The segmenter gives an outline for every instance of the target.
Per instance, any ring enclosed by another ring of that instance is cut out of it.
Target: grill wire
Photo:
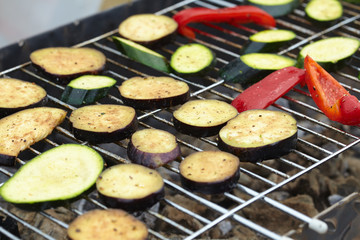
[[[254,231],[261,237],[273,239],[285,239],[285,236],[247,219],[241,214],[241,210],[256,202],[264,202],[266,208],[273,208],[279,210],[291,218],[316,227],[321,227],[323,223],[283,204],[266,195],[277,190],[323,164],[334,159],[360,142],[358,129],[330,122],[316,107],[306,90],[297,87],[270,107],[270,108],[288,112],[298,119],[299,136],[298,145],[289,155],[276,159],[281,168],[275,168],[267,161],[256,164],[250,168],[246,165],[241,167],[241,174],[255,180],[262,182],[264,191],[259,192],[239,183],[236,189],[243,195],[227,193],[220,197],[231,203],[231,207],[218,203],[215,198],[189,192],[180,185],[178,179],[178,161],[158,169],[164,178],[166,189],[166,198],[145,213],[138,213],[137,217],[164,224],[176,234],[157,230],[157,225],[149,226],[150,239],[166,239],[170,238],[189,239],[199,238],[217,225],[225,225],[230,222],[232,226],[240,224]],[[235,26],[223,24],[192,24],[198,36],[194,41],[210,47],[217,55],[216,69],[204,78],[184,79],[172,74],[170,76],[188,83],[192,91],[191,95],[193,99],[214,98],[229,102],[242,91],[236,84],[227,84],[217,77],[216,73],[219,68],[238,56],[238,52],[249,36],[260,29],[257,25]],[[344,15],[341,22],[327,29],[315,29],[304,17],[305,2],[292,13],[277,20],[277,28],[290,29],[296,33],[297,37],[288,48],[281,49],[280,54],[296,58],[300,49],[309,42],[332,36],[346,36],[360,38],[360,7],[343,1]],[[134,62],[118,52],[109,37],[117,34],[117,28],[115,30],[83,42],[73,47],[89,46],[100,50],[107,55],[107,70],[104,74],[117,79],[117,87],[123,81],[133,76],[160,76],[165,74]],[[150,111],[136,111],[141,128],[157,128],[166,130],[174,134],[182,147],[183,157],[192,152],[216,148],[216,137],[202,138],[198,139],[177,133],[173,127],[171,116],[175,108]],[[47,79],[35,72],[32,65],[28,62],[0,72],[2,77],[12,77],[36,82],[47,90],[49,97],[49,105],[62,108],[71,112],[75,108],[59,100],[64,87]],[[76,140],[69,130],[69,122],[68,118],[44,140],[32,146],[20,154],[17,159],[20,166],[30,159],[46,150],[64,143],[75,142],[86,145],[89,143]],[[360,83],[356,76],[360,69],[360,56],[358,50],[350,65],[333,74],[352,95],[360,96]],[[127,139],[117,143],[90,145],[102,155],[109,165],[129,162],[126,155]],[[155,13],[171,16],[178,11],[190,7],[205,7],[210,8],[229,7],[241,3],[241,1],[204,0],[200,1],[182,1]],[[37,225],[30,223],[23,216],[18,216],[10,211],[7,204],[1,202],[0,210],[3,214],[19,223],[34,235],[46,239],[59,239],[49,230],[39,229]],[[95,191],[68,205],[68,209],[74,216],[79,215],[90,209],[106,207],[99,202]],[[158,211],[162,206],[169,206],[198,221],[200,226],[189,226]],[[171,194],[178,194],[189,201],[204,207],[211,213],[207,216],[203,216],[188,208],[181,202],[167,196]],[[176,48],[190,41],[178,35],[175,41],[156,50],[168,58]],[[53,216],[46,211],[41,211],[37,213],[66,231],[69,222]],[[117,88],[113,88],[107,97],[99,101],[98,104],[107,103],[122,104]],[[18,168],[0,167],[0,171],[3,181],[9,178]],[[11,239],[20,239],[2,226],[0,232]],[[270,180],[262,176],[263,171],[278,176],[276,181]],[[293,169],[291,176],[283,169]],[[317,141],[325,142],[320,147]]]

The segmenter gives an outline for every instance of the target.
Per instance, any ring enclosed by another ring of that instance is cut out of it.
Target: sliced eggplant
[[[105,205],[111,208],[120,208],[130,212],[143,211],[151,207],[152,206],[164,197],[164,182],[162,177],[157,171],[141,165],[130,163],[132,164],[121,164],[115,165],[105,170],[99,177],[96,183],[96,185],[100,198],[104,201]]]
[[[0,93],[1,91],[0,100],[0,118],[28,108],[44,106],[47,102],[47,92],[40,86],[34,83],[12,78],[0,78]]]
[[[45,107],[39,107],[37,108],[26,109],[0,119],[0,164],[5,165],[14,165],[15,159],[20,152],[25,149],[48,136],[53,130],[57,126],[63,121],[66,115],[66,111],[57,108]]]
[[[268,13],[274,17],[280,17],[288,14],[292,12],[293,10],[299,6],[300,2],[300,0],[245,0],[246,3],[249,4],[256,6],[264,10]]]
[[[305,10],[305,12],[307,17],[312,23],[321,27],[325,27],[334,25],[335,23],[339,21],[343,14],[343,9],[342,4],[340,1],[336,0],[312,0],[306,5]]]
[[[144,223],[125,211],[118,209],[108,209],[104,210],[98,209],[94,209],[96,210],[91,210],[79,216],[73,221],[69,225],[67,232],[69,239],[74,240],[88,240],[111,239],[134,240],[143,240],[147,239],[148,235],[148,231],[147,227]]]
[[[122,22],[120,24],[118,29],[120,36],[151,48],[155,47],[160,46],[169,42],[175,37],[177,28],[178,26],[177,22],[170,17],[164,15],[146,14],[137,14],[129,17]]]
[[[177,75],[203,75],[209,71],[213,68],[216,62],[216,57],[214,52],[210,49],[204,45],[195,43],[189,43],[191,44],[186,44],[178,48],[171,56],[170,65]]]
[[[131,107],[120,105],[105,104],[101,105],[91,105],[82,107],[75,110],[71,113],[70,118],[71,128],[74,135],[78,139],[92,143],[106,143],[123,140],[124,139],[131,136],[131,134],[137,130],[138,123],[135,110]]]
[[[106,76],[90,75],[84,75],[73,80],[67,85],[61,97],[61,100],[67,103],[75,106],[79,106],[83,104],[90,104],[94,103],[98,100],[106,96],[110,88],[116,84],[116,80],[112,78]]]
[[[47,151],[34,158],[21,167],[0,189],[0,195],[5,201],[17,204],[30,204],[45,203],[51,201],[61,201],[71,199],[76,197],[87,190],[94,185],[103,168],[104,163],[101,155],[91,148],[83,145],[75,144],[64,144]]]
[[[241,113],[235,118],[229,121],[226,126],[221,129],[219,133],[219,141],[218,145],[219,149],[233,154],[239,157],[240,161],[251,162],[258,162],[264,160],[280,157],[289,153],[292,149],[296,147],[297,139],[297,122],[292,116],[284,112],[268,110],[249,110]]]
[[[157,129],[144,129],[134,133],[131,137],[128,146],[127,150],[127,154],[130,160],[135,163],[151,168],[157,168],[166,164],[180,157],[181,153],[180,147],[176,140],[176,137],[172,134],[166,131]]]
[[[184,159],[179,166],[182,185],[189,190],[199,192],[206,194],[218,194],[230,191],[236,186],[240,176],[240,162],[238,157],[230,153],[219,151],[203,151],[191,154]]]
[[[153,109],[164,108],[178,105],[184,103],[189,100],[190,96],[190,89],[188,85],[184,82],[174,79],[170,77],[155,77],[151,76],[149,77],[134,77],[127,80],[123,82],[119,88],[120,96],[121,94],[122,99],[126,105],[134,107],[136,109]]]
[[[235,117],[238,113],[236,109],[232,105],[225,102],[219,100],[209,99],[203,100],[196,100],[190,101],[184,104],[178,109],[173,113],[173,121],[175,129],[180,132],[186,134],[197,137],[203,137],[212,136],[218,134],[219,130],[231,119]]]
[[[35,51],[30,54],[30,59],[34,67],[46,75],[58,81],[63,84],[67,84],[70,80],[85,74],[98,74],[102,72],[105,68],[106,63],[106,59],[105,55],[101,52],[95,49],[89,48],[79,48],[57,47],[53,47],[49,48],[45,48],[41,49]]]

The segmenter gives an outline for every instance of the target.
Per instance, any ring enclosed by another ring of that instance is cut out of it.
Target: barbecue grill
[[[306,89],[297,86],[269,108],[291,113],[298,121],[299,139],[296,148],[289,154],[278,159],[252,164],[241,164],[241,177],[239,183],[234,191],[216,196],[208,196],[191,192],[182,187],[179,180],[178,161],[158,169],[164,178],[166,189],[165,199],[145,212],[135,214],[148,225],[151,239],[239,238],[276,239],[324,237],[334,239],[341,236],[346,238],[346,234],[358,217],[358,196],[356,192],[347,196],[341,196],[342,200],[318,215],[303,212],[301,208],[287,204],[273,193],[283,193],[287,187],[318,168],[325,172],[347,153],[356,156],[357,145],[360,141],[360,132],[358,128],[346,126],[329,121],[314,104]],[[149,12],[171,16],[178,11],[191,7],[219,8],[242,4],[241,0],[210,0],[158,1],[150,3],[144,0],[140,0],[129,4],[120,6],[6,47],[0,50],[0,71],[2,77],[10,77],[35,82],[46,89],[50,100],[48,105],[65,109],[69,112],[76,109],[60,100],[64,86],[52,81],[35,71],[29,61],[29,54],[35,49],[52,46],[92,47],[101,50],[107,57],[107,68],[105,74],[117,79],[117,86],[130,77],[137,76],[157,76],[168,75],[131,60],[118,51],[110,37],[117,34],[118,24],[132,14]],[[262,28],[251,24],[235,26],[224,24],[196,24],[191,25],[198,35],[194,41],[206,45],[216,53],[217,63],[215,70],[204,77],[183,78],[172,74],[167,74],[190,85],[192,99],[214,98],[229,102],[241,92],[241,88],[236,84],[228,84],[217,77],[217,70],[230,61],[239,56],[239,51],[251,34]],[[94,191],[67,205],[48,210],[30,212],[22,210],[1,200],[0,212],[12,225],[17,223],[19,228],[14,231],[4,220],[0,228],[0,233],[10,239],[65,239],[68,225],[74,217],[90,209],[105,208]],[[280,50],[280,54],[295,58],[303,46],[313,41],[332,36],[347,36],[360,39],[360,6],[343,1],[344,14],[340,22],[328,28],[316,28],[304,19],[305,0],[293,13],[277,19],[277,27],[294,31],[298,35],[289,46]],[[169,108],[150,111],[136,111],[141,128],[155,128],[167,130],[176,136],[182,148],[182,158],[195,151],[217,149],[216,137],[197,138],[177,133],[171,121],[172,113],[176,108]],[[46,150],[64,143],[89,144],[74,138],[69,128],[69,121],[67,118],[50,136],[21,153],[18,157],[16,167],[0,167],[1,182],[5,181],[25,162]],[[357,77],[360,69],[360,52],[357,51],[350,64],[338,71],[332,73],[352,95],[360,96],[360,83]],[[109,165],[129,162],[126,154],[127,140],[91,146],[101,154]],[[156,50],[169,59],[176,48],[191,41],[178,35],[174,41]],[[109,103],[122,104],[118,91],[113,87],[107,97],[99,101],[98,104]],[[284,232],[259,220],[273,221],[275,225],[283,225],[284,221],[293,223],[293,228]],[[256,218],[249,217],[249,208],[260,210],[258,214],[265,214]],[[343,216],[345,212],[349,212],[348,216]]]

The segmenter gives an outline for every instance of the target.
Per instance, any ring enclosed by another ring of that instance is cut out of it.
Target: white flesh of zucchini
[[[250,0],[248,1],[255,4],[266,5],[272,6],[275,5],[281,5],[293,2],[295,0]]]
[[[288,41],[293,39],[297,36],[296,35],[294,32],[287,30],[276,29],[274,30],[264,30],[254,34],[249,37],[251,41],[259,42],[263,42],[268,43],[266,42],[271,42]]]
[[[343,13],[343,9],[340,1],[336,0],[311,0],[307,5],[305,9],[306,14],[310,17],[318,21],[329,21],[340,18],[341,17]]]
[[[88,90],[104,88],[113,86],[116,82],[116,80],[112,78],[106,76],[86,75],[85,75],[71,81],[68,85],[69,86],[76,89],[83,89]]]
[[[250,53],[248,54],[242,55],[240,58],[244,63],[252,68],[256,69],[271,70],[275,70],[295,65],[296,61],[290,58],[279,55],[268,53]]]

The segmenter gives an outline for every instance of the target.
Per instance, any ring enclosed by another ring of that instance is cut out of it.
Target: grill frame
[[[302,135],[299,139],[300,143],[315,150],[323,157],[318,158],[297,150],[292,151],[295,155],[306,160],[307,164],[303,166],[283,157],[278,160],[298,170],[291,176],[277,169],[268,166],[266,162],[255,164],[258,168],[272,173],[284,179],[280,183],[276,183],[264,178],[260,175],[245,168],[241,168],[242,173],[262,181],[269,186],[265,191],[259,192],[238,183],[237,189],[247,194],[250,198],[245,200],[231,193],[225,193],[224,197],[238,203],[236,207],[228,209],[202,196],[190,192],[180,186],[171,179],[165,178],[165,183],[168,190],[177,192],[217,213],[217,217],[210,219],[205,218],[167,198],[163,199],[162,204],[173,206],[177,209],[202,222],[204,226],[198,229],[192,230],[161,214],[156,209],[151,209],[141,215],[146,214],[166,223],[183,233],[178,236],[187,239],[193,239],[206,232],[224,220],[231,219],[232,223],[239,223],[270,239],[281,239],[285,237],[243,217],[238,212],[255,202],[262,201],[294,218],[299,220],[319,231],[323,231],[324,223],[301,213],[267,196],[276,190],[297,179],[352,148],[360,142],[360,138],[352,133],[354,128],[343,128],[339,124],[330,123],[322,118],[319,122],[320,111],[311,103],[311,99],[307,93],[300,89],[294,89],[294,93],[286,96],[272,106],[276,109],[288,112],[307,123],[340,135],[346,139],[346,143],[341,142],[307,126],[299,125]],[[45,78],[34,71],[28,59],[30,52],[40,47],[55,46],[72,46],[76,47],[89,46],[97,48],[106,53],[108,62],[111,66],[106,73],[118,79],[118,84],[132,75],[160,75],[161,73],[133,62],[118,52],[107,38],[117,34],[117,25],[128,16],[136,13],[147,12],[172,15],[176,11],[185,7],[199,6],[213,8],[241,3],[242,1],[186,0],[184,1],[168,1],[150,5],[146,5],[144,1],[137,1],[130,5],[125,5],[27,40],[0,50],[1,58],[0,75],[8,77],[27,76],[28,79],[35,80],[49,91],[50,104],[70,111],[76,109],[60,101],[59,97],[64,87]],[[345,4],[346,15],[350,17],[331,27],[317,33],[310,29],[304,27],[301,19],[304,15],[303,4],[293,13],[277,20],[278,27],[285,27],[298,32],[297,42],[279,53],[294,57],[301,46],[313,40],[332,34],[348,35],[352,32],[359,39],[360,33],[352,24],[360,26],[360,6]],[[192,87],[192,98],[200,98],[214,97],[230,102],[241,90],[235,85],[226,84],[214,75],[208,76],[204,79],[196,79],[196,82],[170,74],[172,77],[185,81]],[[207,45],[217,53],[219,65],[225,64],[231,59],[240,55],[230,49],[242,45],[229,40],[201,34],[203,29],[208,30],[209,26],[202,26],[196,25],[200,30],[195,41]],[[45,148],[53,147],[65,142],[72,141],[82,144],[88,143],[76,140],[70,132],[66,122],[57,128],[54,133],[40,143],[31,147],[25,152],[30,155],[40,154]],[[169,110],[156,110],[148,112],[139,112],[138,117],[142,127],[152,127],[154,120],[166,129],[175,133],[170,119],[173,110]],[[126,147],[126,140],[116,143],[119,152],[110,151],[108,147],[101,145],[91,146],[100,153],[111,163],[125,163],[129,162],[124,151]],[[356,95],[360,93],[359,81],[353,74],[355,70],[360,71],[360,64],[356,63],[351,68],[334,73],[341,79],[344,86],[352,93]],[[216,143],[214,138],[199,138],[200,144],[193,144],[182,135],[177,135],[179,143],[190,151],[201,151],[203,145],[216,149]],[[53,237],[8,211],[6,207],[0,206],[1,212],[46,239],[54,239]],[[309,134],[328,142],[335,146],[335,150],[328,150],[304,139]],[[178,36],[171,47],[166,46],[159,50],[163,53],[169,55],[175,47],[186,43],[188,39]],[[282,104],[287,102],[304,107],[308,111],[317,113],[316,119]],[[42,210],[40,214],[63,228],[67,228],[68,224],[50,215]],[[106,208],[93,196],[84,196],[84,200],[90,202],[98,208]],[[229,31],[233,33],[240,32],[235,38],[241,38],[245,42],[247,35],[241,35],[249,29],[235,29],[231,27]],[[149,232],[153,238],[164,239],[168,238],[155,229],[150,228]],[[123,104],[113,90],[108,97],[107,101]],[[164,171],[173,174],[178,174],[178,170],[175,165],[165,166]],[[1,167],[0,172],[4,175],[10,176],[15,170]],[[19,239],[1,226],[0,231],[11,239]],[[20,153],[18,160],[23,165],[29,156]],[[106,27],[90,31],[100,25],[99,21],[107,21]],[[81,34],[75,38],[69,38],[81,28]],[[218,47],[216,43],[227,44],[232,46],[225,48]],[[81,214],[83,209],[71,209],[76,214]],[[292,20],[302,22],[298,25],[293,25]],[[14,54],[20,54],[18,59],[13,61]],[[297,99],[298,95],[305,98],[305,101]],[[127,13],[118,18],[119,13]],[[337,30],[345,28],[339,34]]]

